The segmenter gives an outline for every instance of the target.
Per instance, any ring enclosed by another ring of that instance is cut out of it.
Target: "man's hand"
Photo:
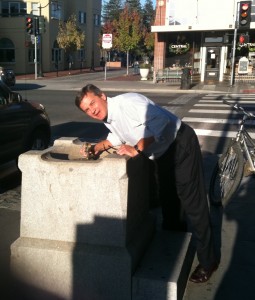
[[[93,159],[95,160],[99,158],[99,153],[96,153],[95,150],[95,145],[91,145],[90,143],[84,143],[82,146],[82,148],[80,150],[81,155],[86,159],[91,160],[89,159]]]
[[[131,157],[133,157],[137,155],[138,155],[138,153],[136,149],[132,146],[123,144],[123,145],[120,146],[117,152],[117,154],[122,155],[127,155]]]

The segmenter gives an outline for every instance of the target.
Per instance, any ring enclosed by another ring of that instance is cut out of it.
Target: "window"
[[[25,15],[27,12],[27,7],[26,2],[17,2],[7,1],[3,1],[2,4],[2,16],[5,17],[11,16],[12,17],[23,15]]]
[[[58,65],[59,63],[62,59],[62,52],[58,45],[57,41],[55,41],[53,45],[52,52],[52,59],[51,59],[54,64],[55,62],[55,66],[57,70],[58,69]]]
[[[86,13],[84,12],[79,11],[79,23],[84,24],[86,24]]]
[[[56,2],[52,2],[51,5],[51,18],[57,19],[60,20],[61,18],[61,11],[62,9],[61,4],[60,4]]]
[[[13,43],[10,39],[4,38],[3,37],[0,41],[0,62],[6,62],[10,63],[11,62],[15,62],[15,48]]]
[[[251,12],[251,22],[255,22],[255,0],[252,1]]]
[[[81,62],[83,62],[85,57],[85,50],[83,49],[79,49],[78,52],[78,60]]]
[[[216,24],[218,28],[222,25],[222,28],[229,28],[229,25],[233,25],[234,21],[233,16],[236,5],[236,1],[230,0],[216,0],[212,1],[198,0],[172,0],[170,1],[166,1],[167,5],[166,12],[166,17],[167,21],[166,25],[172,25],[177,26],[181,25],[186,26],[198,25],[208,29],[214,29]],[[165,24],[165,20],[162,19],[162,24]],[[217,18],[217,22],[215,21]]]
[[[31,14],[34,15],[39,16],[40,15],[39,8],[39,3],[32,2],[31,6],[32,8]]]
[[[101,22],[100,17],[100,15],[96,14],[94,14],[94,24],[95,26],[99,26]]]

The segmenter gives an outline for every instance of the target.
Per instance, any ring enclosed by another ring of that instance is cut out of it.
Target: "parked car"
[[[7,68],[0,66],[0,77],[1,81],[2,81],[9,86],[14,86],[16,82],[16,79],[14,71],[10,68]]]
[[[0,81],[0,164],[17,159],[19,155],[31,149],[34,150],[41,150],[45,149],[49,146],[51,137],[50,120],[43,105],[35,103],[22,99],[22,96],[18,93],[11,91],[9,87]]]

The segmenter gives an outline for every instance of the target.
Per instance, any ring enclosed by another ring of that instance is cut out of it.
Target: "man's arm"
[[[104,140],[100,142],[96,144],[95,143],[94,149],[94,153],[97,154],[103,151],[108,149],[113,146],[108,140]]]
[[[120,146],[117,152],[117,154],[122,155],[127,155],[131,157],[133,157],[137,155],[144,150],[151,144],[155,141],[154,137],[152,136],[153,137],[144,138],[140,139],[136,145],[132,146],[124,144]]]

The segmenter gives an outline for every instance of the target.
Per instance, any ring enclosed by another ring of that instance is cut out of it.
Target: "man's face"
[[[100,120],[104,120],[107,116],[107,99],[105,94],[104,93],[100,96],[95,95],[93,92],[88,92],[83,98],[80,105],[81,110],[85,112],[86,114],[92,118]]]

